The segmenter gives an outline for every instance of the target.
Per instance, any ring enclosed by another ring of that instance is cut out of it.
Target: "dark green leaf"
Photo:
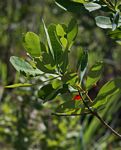
[[[68,100],[70,101],[65,102],[57,107],[56,112],[58,114],[64,114],[68,115],[71,114],[69,115],[74,114],[76,115],[77,114],[81,114],[79,115],[84,114],[88,114],[91,112],[87,110],[82,102],[80,101]]]
[[[67,72],[62,78],[63,83],[70,84],[68,85],[74,86],[78,80],[78,78],[77,73],[71,73]]]
[[[86,84],[86,89],[90,89],[95,83],[96,85],[96,82],[100,79],[102,70],[104,65],[104,63],[102,62],[98,62],[94,64],[90,70],[87,77]]]
[[[45,102],[48,101],[53,100],[58,94],[60,90],[58,87],[58,89],[54,89],[52,86],[52,84],[48,84],[46,85],[41,88],[40,89],[38,92],[38,97],[45,101]]]
[[[42,57],[40,60],[39,58],[35,59],[35,60],[37,64],[36,64],[39,69],[46,73],[55,73],[55,67],[53,57],[46,52],[44,52],[42,53]]]
[[[80,77],[81,82],[85,73],[88,61],[88,52],[87,51],[83,51],[81,48],[79,55],[78,53],[77,67],[77,69],[79,73]]]
[[[79,101],[70,100],[70,101],[65,102],[58,107],[57,108],[56,112],[58,112],[63,113],[64,111],[64,113],[69,111],[73,111],[75,109],[79,109],[85,107],[81,104],[83,103]]]
[[[107,34],[112,38],[117,40],[121,40],[121,28],[119,28],[113,31],[111,31]]]
[[[48,31],[44,22],[44,21],[43,19],[43,24],[45,32],[47,39],[47,40],[49,47],[50,52],[54,60],[54,54],[51,43]]]
[[[68,26],[67,37],[67,38],[69,45],[70,45],[72,41],[76,38],[78,31],[78,27],[76,19],[73,18],[73,20],[72,18]]]
[[[68,64],[68,50],[65,50],[62,55],[61,60],[62,63],[61,63],[60,67],[62,70],[63,75],[67,70]]]
[[[93,106],[95,108],[96,108],[107,103],[109,100],[110,102],[111,97],[117,94],[119,94],[120,91],[121,93],[121,78],[117,78],[113,80],[106,83],[100,90],[97,96],[94,101]]]
[[[86,68],[88,61],[88,52],[86,51],[84,51],[82,57],[80,61],[81,67],[81,71],[84,71],[85,67]]]
[[[37,64],[36,65],[39,69],[45,73],[55,73],[55,72],[54,68],[50,65],[48,63],[48,67],[46,63],[46,66],[43,61],[39,59],[37,59],[35,60]]]
[[[56,25],[52,24],[48,27],[48,31],[50,39],[50,40],[54,54],[54,57],[55,61],[57,64],[60,63],[60,55],[61,57],[63,50],[62,52],[62,47],[60,42],[56,34]]]
[[[57,5],[66,11],[75,12],[73,13],[81,12],[85,11],[83,4],[75,2],[74,2],[71,0],[55,0]]]

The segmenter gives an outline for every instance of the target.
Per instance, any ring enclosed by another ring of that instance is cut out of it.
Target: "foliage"
[[[115,148],[115,138],[106,131],[102,128],[98,132],[100,125],[95,119],[90,116],[85,117],[85,114],[89,114],[90,112],[81,99],[78,101],[73,99],[78,93],[78,89],[82,97],[91,110],[101,113],[101,116],[105,117],[108,123],[113,122],[117,123],[118,120],[111,119],[111,114],[116,114],[120,107],[119,96],[120,98],[120,77],[113,79],[102,86],[96,97],[90,95],[90,90],[98,88],[99,80],[103,79],[101,74],[104,67],[106,67],[106,63],[97,62],[91,65],[90,57],[90,52],[80,47],[80,41],[83,46],[90,36],[86,39],[84,38],[80,40],[77,34],[80,29],[80,25],[77,25],[76,19],[72,19],[68,25],[62,24],[51,24],[48,28],[43,20],[43,29],[38,35],[33,32],[27,32],[23,38],[23,47],[26,49],[27,57],[23,56],[22,58],[14,56],[12,56],[10,60],[16,70],[20,72],[23,76],[19,76],[16,73],[15,84],[7,86],[6,88],[13,88],[17,87],[17,90],[4,90],[3,86],[0,87],[0,91],[3,95],[1,99],[5,101],[1,104],[2,112],[1,120],[3,120],[4,116],[9,116],[10,122],[5,118],[1,131],[1,135],[4,135],[6,142],[11,144],[16,149],[26,149],[30,148],[45,149],[71,149],[75,144],[77,149],[84,149],[92,147],[104,149],[108,148],[108,143],[114,143]],[[66,10],[78,13],[81,12],[84,17],[90,12],[100,10],[105,16],[100,15],[95,18],[97,25],[103,28],[109,27],[112,31],[108,30],[108,35],[120,43],[120,1],[104,1],[104,3],[99,1],[82,1],[78,0],[70,1],[57,0],[56,3],[62,6]],[[80,117],[74,118],[58,118],[55,117],[47,121],[49,110],[55,115],[62,115],[66,116],[75,115],[81,115],[81,128],[79,124]],[[2,76],[3,85],[7,85],[6,76],[6,67],[4,63],[1,63],[3,66],[0,73]],[[100,57],[97,51],[103,47],[101,44],[94,53],[95,59]],[[84,25],[88,31],[83,33],[91,33],[91,29],[88,29],[87,22]],[[75,64],[74,69],[72,67],[72,61],[70,58],[72,54],[74,59],[73,60]],[[32,10],[26,5],[27,10],[30,12],[35,9],[30,1],[32,5]],[[61,19],[64,12],[59,10]],[[79,52],[77,56],[74,56],[73,52]],[[79,46],[75,46],[76,44],[79,40]],[[89,41],[89,46],[94,44]],[[57,20],[59,20],[59,14],[57,14]],[[87,95],[87,94],[91,97],[91,102]],[[95,30],[98,31],[96,35],[100,34],[99,30]],[[50,1],[46,2],[52,6]],[[105,140],[109,142],[105,145]],[[93,142],[90,142],[94,136]],[[15,22],[16,18],[17,17],[13,17]],[[104,136],[106,132],[108,136]],[[77,36],[77,41],[74,40]],[[99,40],[104,39],[100,37]],[[87,69],[92,66],[90,70]],[[32,31],[34,29],[28,29]],[[106,50],[106,46],[104,46],[105,50]],[[9,136],[9,139],[5,138]],[[3,142],[4,139],[0,140]],[[115,3],[115,8],[113,7]],[[50,13],[48,13],[49,18]],[[23,17],[18,18],[18,20]],[[105,45],[106,42],[102,44]],[[100,137],[95,135],[100,135]],[[94,28],[96,28],[93,24]]]
[[[63,25],[56,25],[52,24],[47,28],[43,20],[43,24],[47,40],[47,44],[46,46],[44,42],[43,44],[45,48],[46,47],[44,52],[45,54],[50,56],[50,62],[52,59],[52,64],[50,63],[51,68],[46,68],[47,70],[51,69],[52,71],[52,65],[53,67],[53,75],[55,75],[55,77],[51,78],[49,76],[53,76],[48,72],[43,72],[44,74],[48,73],[48,76],[49,80],[45,81],[48,84],[42,86],[39,90],[38,93],[38,97],[45,102],[48,101],[52,100],[58,96],[58,95],[62,96],[64,94],[68,91],[71,95],[78,93],[79,98],[80,96],[80,101],[75,101],[77,100],[72,98],[73,102],[69,101],[62,104],[57,108],[57,112],[53,113],[56,115],[72,115],[91,114],[95,116],[108,128],[115,134],[120,137],[120,135],[116,132],[102,120],[102,118],[97,114],[98,110],[102,109],[103,105],[105,105],[113,95],[117,95],[121,91],[121,87],[120,84],[121,78],[118,78],[113,80],[108,83],[105,84],[100,90],[96,98],[95,99],[91,99],[88,94],[88,90],[93,87],[94,84],[96,84],[100,78],[103,63],[99,62],[93,66],[89,74],[89,78],[87,74],[87,81],[83,79],[87,67],[88,59],[88,54],[84,50],[80,57],[77,58],[77,65],[76,72],[71,72],[70,68],[69,67],[69,63],[68,58],[70,50],[70,43],[72,47],[72,45],[78,30],[76,20],[72,19],[68,25],[69,26]],[[35,68],[35,71],[38,70],[42,71],[41,68],[37,68],[36,65],[39,66],[37,59],[43,59],[43,54],[42,51],[38,57],[32,54],[30,54],[32,60],[35,65],[30,67],[27,63],[14,56],[11,57],[11,61],[16,70],[20,72],[23,68],[26,76],[32,75],[28,73],[28,66],[32,72],[33,68]],[[31,49],[29,48],[33,46],[33,42],[30,41],[36,41],[36,36],[30,36],[35,34],[30,34],[26,33],[25,38],[26,36],[26,40],[24,41],[24,45],[28,45],[27,48],[27,52]],[[59,82],[56,82],[57,86],[54,86],[52,82],[54,80],[59,80]],[[61,39],[63,37],[66,41],[66,45],[64,44],[63,46],[63,43]],[[41,64],[45,67],[49,64],[43,64],[43,60]],[[87,82],[86,86],[84,86],[83,82]],[[64,54],[66,55],[66,59],[63,59]],[[15,83],[13,86],[7,86],[10,87],[15,87]],[[76,92],[73,92],[69,89],[72,89]],[[60,35],[60,30],[63,31]],[[41,40],[40,45],[42,42]]]

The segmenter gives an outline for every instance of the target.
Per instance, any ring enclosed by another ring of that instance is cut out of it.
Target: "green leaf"
[[[40,75],[43,73],[38,69],[37,68],[35,69],[27,62],[21,58],[15,56],[11,56],[10,59],[10,61],[14,67],[18,72],[22,72],[26,74],[26,75],[37,76],[35,75]]]
[[[120,27],[121,25],[121,18],[118,18],[117,20],[117,15],[115,18],[115,15],[113,19],[115,20],[112,20],[112,23],[110,17],[101,16],[97,16],[95,19],[96,21],[97,26],[98,26],[104,29],[108,29],[109,28],[113,30],[117,28],[115,27]],[[116,26],[113,25],[116,24]],[[118,23],[117,21],[118,19]]]
[[[116,94],[120,94],[118,93],[121,92],[121,78],[117,78],[115,79],[110,81],[105,84],[100,90],[97,96],[94,101],[93,106],[95,108],[96,108],[107,103],[111,98],[113,96]]]
[[[58,24],[57,26],[56,24],[56,32],[58,36],[64,37],[65,34],[66,36],[66,34],[62,26],[63,25]]]
[[[94,64],[90,70],[87,77],[86,84],[86,89],[89,89],[100,79],[102,70],[104,65],[104,63],[102,62],[98,62]]]
[[[60,63],[60,55],[61,57],[63,50],[62,52],[62,47],[60,42],[56,34],[56,25],[52,24],[48,27],[48,31],[50,39],[50,40],[54,54],[54,58],[57,65],[58,64]]]
[[[55,73],[55,68],[54,61],[51,55],[50,56],[47,52],[43,52],[42,54],[42,58],[40,60],[39,58],[35,59],[35,60],[37,64],[36,63],[37,68],[38,68],[42,71],[46,73]]]
[[[54,60],[54,54],[51,43],[48,31],[44,22],[44,21],[43,19],[43,24],[45,32],[47,38],[48,46],[49,44],[49,49]]]
[[[86,68],[88,61],[88,52],[86,51],[84,51],[82,57],[80,61],[81,67],[81,71],[84,71],[85,67]]]
[[[40,57],[41,53],[40,40],[39,36],[32,32],[27,32],[24,38],[24,43],[23,44],[27,52],[33,57]]]
[[[98,16],[95,18],[97,26],[101,27],[101,28],[105,29],[109,28],[112,29],[112,25],[111,21],[109,17],[102,16]]]
[[[55,73],[55,71],[53,67],[52,66],[48,64],[49,65],[43,63],[45,62],[41,61],[43,60],[37,59],[35,60],[37,64],[36,65],[39,69],[45,73]]]
[[[75,2],[71,1],[73,0],[55,0],[57,5],[61,8],[65,10],[66,11],[74,12],[75,13],[80,12],[84,12],[85,10],[83,4],[78,2],[79,3]]]
[[[67,71],[69,59],[68,61],[68,50],[66,49],[63,53],[61,58],[61,62],[62,62],[60,66],[60,67],[62,70],[63,74]]]
[[[73,18],[73,20],[72,18],[68,26],[67,37],[67,38],[69,45],[70,45],[73,40],[75,40],[76,37],[78,32],[78,27],[76,19]]]
[[[89,114],[90,112],[85,108],[84,104],[80,101],[69,100],[69,101],[63,103],[56,108],[56,113],[59,114],[71,114],[69,115],[74,114]]]
[[[61,37],[60,40],[64,48],[68,47],[67,46],[67,39],[63,37]]]
[[[57,96],[60,90],[60,88],[56,89],[55,90],[52,86],[52,84],[48,84],[46,85],[41,88],[40,89],[38,92],[38,97],[42,99],[43,101],[44,99],[44,102],[52,100]]]
[[[26,83],[18,83],[16,84],[5,86],[5,88],[11,88],[24,87],[28,87],[32,86],[32,84]]]
[[[81,82],[85,73],[88,61],[88,52],[81,49],[81,51],[79,48],[80,51],[78,55],[77,67],[76,65],[77,69],[78,73],[79,71],[80,77]]]
[[[84,107],[80,101],[77,101],[72,100],[65,102],[57,107],[57,108],[56,112],[65,113],[69,111],[73,111],[73,110],[82,108],[82,105]]]
[[[87,3],[87,0],[72,0],[73,2],[82,3],[82,4]]]
[[[101,8],[101,5],[100,5],[96,3],[91,2],[89,3],[84,4],[85,8],[90,12],[97,10]]]
[[[107,34],[112,38],[117,40],[121,40],[121,28],[119,28],[113,31],[111,31]]]
[[[72,86],[76,86],[75,85],[78,80],[78,78],[77,73],[72,73],[69,72],[65,73],[62,77],[62,79],[63,83],[68,84]]]

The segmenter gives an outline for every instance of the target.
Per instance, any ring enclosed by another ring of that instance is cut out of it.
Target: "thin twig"
[[[89,114],[88,111],[87,113],[75,114],[66,114],[62,113],[64,114],[55,113],[51,113],[51,115],[58,116],[79,116]]]
[[[85,104],[85,102],[79,90],[78,89],[79,94],[82,98],[83,104],[84,102],[85,108],[86,106],[92,115],[93,115],[100,120],[101,123],[114,134],[117,136],[121,139],[121,135],[117,132],[103,120],[97,112],[92,110],[87,104],[86,102]]]

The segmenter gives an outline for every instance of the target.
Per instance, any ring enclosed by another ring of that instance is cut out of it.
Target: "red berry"
[[[83,98],[79,95],[75,95],[73,98],[73,100],[81,100]]]

